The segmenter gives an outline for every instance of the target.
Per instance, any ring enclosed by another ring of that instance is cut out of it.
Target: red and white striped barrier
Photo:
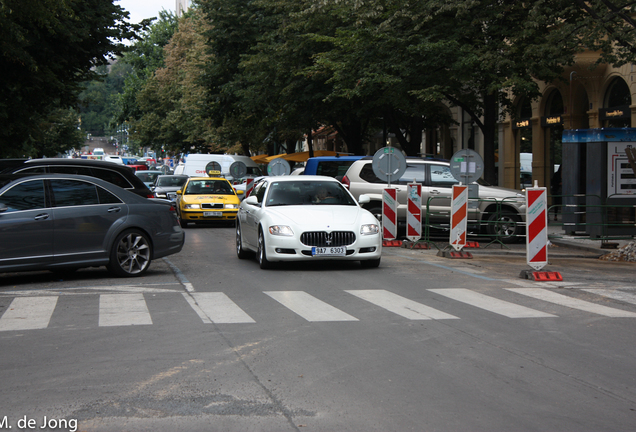
[[[246,181],[245,192],[243,196],[246,197],[251,193],[254,187],[254,179],[250,178],[249,177]]]
[[[416,243],[421,237],[421,229],[422,225],[421,218],[421,205],[422,199],[421,197],[422,193],[421,184],[417,183],[411,183],[407,185],[407,230],[406,235],[409,240]]]
[[[548,263],[547,242],[548,235],[547,226],[547,193],[545,187],[535,187],[526,189],[526,200],[527,204],[526,215],[527,232],[526,239],[527,264],[536,270],[543,268]]]
[[[464,185],[453,185],[452,190],[451,221],[450,244],[456,251],[460,251],[466,244],[467,218],[468,196],[468,186]]]
[[[383,239],[390,240],[397,238],[397,188],[385,188],[383,192],[382,220],[383,234]]]

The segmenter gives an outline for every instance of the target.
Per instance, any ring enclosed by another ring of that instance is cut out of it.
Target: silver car
[[[155,180],[151,189],[155,193],[155,197],[169,200],[175,202],[177,196],[176,192],[181,189],[188,179],[188,176],[184,175],[159,175]]]
[[[442,160],[406,157],[407,169],[400,179],[390,186],[397,188],[397,217],[399,226],[405,226],[407,207],[407,184],[414,182],[422,184],[422,225],[426,222],[425,218],[428,204],[429,224],[443,228],[449,225],[451,205],[452,185],[460,183],[452,176],[449,162]],[[505,243],[517,242],[519,236],[525,233],[524,225],[526,210],[525,195],[517,190],[488,186],[481,183],[479,187],[479,199],[469,200],[468,224],[477,227],[480,231]],[[372,201],[364,206],[381,220],[382,212],[382,191],[388,184],[375,175],[372,166],[373,157],[367,157],[353,162],[342,180],[356,199],[362,194],[368,195]]]
[[[28,175],[0,175],[0,272],[9,272],[39,270],[68,271],[84,267],[105,266],[113,273],[119,276],[139,276],[147,271],[152,260],[179,252],[183,247],[185,236],[178,222],[174,206],[167,201],[142,198],[117,186],[93,177],[57,174]]]

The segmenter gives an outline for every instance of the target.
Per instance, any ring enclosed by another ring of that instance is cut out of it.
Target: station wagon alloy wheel
[[[151,248],[150,243],[146,235],[139,231],[135,230],[125,232],[119,235],[114,244],[111,254],[111,260],[109,265],[109,269],[119,276],[138,276],[144,273],[149,267],[151,260]]]

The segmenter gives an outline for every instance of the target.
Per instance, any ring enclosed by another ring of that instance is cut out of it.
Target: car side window
[[[62,207],[99,204],[99,200],[96,188],[94,184],[76,180],[51,180],[51,186],[53,194],[53,198],[55,207]]]
[[[444,187],[451,187],[454,185],[459,183],[453,176],[451,173],[450,167],[446,165],[432,164],[430,166],[431,186]]]
[[[372,167],[372,163],[370,162],[369,162],[362,167],[359,175],[361,179],[367,182],[372,183],[386,183],[386,182],[379,179],[375,174]]]
[[[46,207],[45,202],[45,197],[44,180],[33,180],[31,181],[26,181],[18,184],[6,191],[0,196],[0,202],[7,208],[6,212],[11,212],[38,209]]]
[[[101,187],[96,185],[99,201],[100,204],[115,204],[122,203],[122,201],[116,196],[107,190]]]
[[[416,183],[424,184],[425,180],[425,164],[407,164],[407,168],[402,176],[396,183],[404,185],[411,183],[415,180]]]
[[[262,203],[264,198],[265,193],[267,189],[267,182],[262,182],[259,189],[256,192],[255,190],[255,194],[257,198],[259,203]]]
[[[101,168],[93,167],[93,176],[110,183],[125,189],[129,189],[133,188],[129,181],[121,174],[115,171]]]

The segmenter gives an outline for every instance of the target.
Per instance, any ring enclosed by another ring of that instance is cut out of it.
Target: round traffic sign
[[[389,182],[395,181],[402,177],[407,168],[406,159],[400,150],[394,147],[383,147],[374,154],[372,164],[373,171],[379,179]]]
[[[206,165],[206,169],[205,170],[209,176],[212,171],[217,171],[220,173],[222,169],[220,164],[219,163],[215,161],[211,161]]]
[[[269,162],[267,169],[268,175],[273,176],[289,175],[291,171],[291,168],[289,164],[286,160],[279,157],[280,158],[276,158]]]
[[[229,171],[230,175],[235,179],[239,179],[243,177],[247,174],[247,167],[244,162],[238,161],[236,161],[230,165]]]
[[[450,165],[451,175],[457,180],[467,185],[478,180],[483,174],[484,165],[482,157],[476,152],[470,149],[463,149],[456,152],[451,158]]]

